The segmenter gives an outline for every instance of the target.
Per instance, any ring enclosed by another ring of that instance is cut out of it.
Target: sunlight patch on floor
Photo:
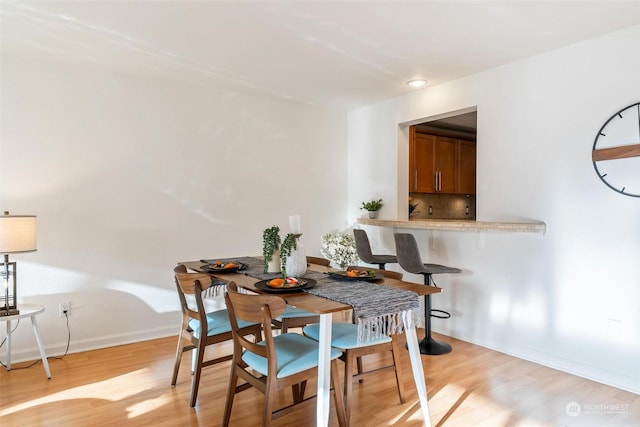
[[[405,410],[400,413],[394,418],[390,420],[387,424],[389,426],[394,426],[401,425],[409,421],[423,421],[422,413],[420,407],[420,405],[417,401],[415,404],[406,407]]]
[[[149,384],[152,384],[155,380],[154,374],[149,372],[148,368],[144,368],[136,371],[101,381],[96,382],[68,389],[58,392],[36,399],[31,400],[0,410],[0,417],[28,409],[56,402],[61,402],[66,400],[85,399],[96,399],[114,401],[122,400],[147,390]]]
[[[474,391],[454,384],[448,384],[432,396],[429,400],[429,404],[433,426],[465,426],[477,424],[477,414],[479,410],[485,414],[486,420],[495,426],[516,427],[542,427],[547,424],[526,418],[522,418],[515,408],[510,407],[498,403],[493,400],[478,396]]]
[[[132,419],[145,414],[153,411],[165,405],[169,404],[173,401],[173,397],[169,394],[165,394],[153,399],[148,399],[146,400],[127,407],[128,414],[128,418]]]

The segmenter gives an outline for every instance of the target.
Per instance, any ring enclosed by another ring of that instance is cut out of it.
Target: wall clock
[[[602,126],[595,138],[592,154],[593,165],[598,176],[608,187],[621,194],[633,197],[640,197],[640,103],[635,103],[619,111],[609,118]]]

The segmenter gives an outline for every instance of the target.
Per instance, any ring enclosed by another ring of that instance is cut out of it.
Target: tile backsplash
[[[475,220],[476,216],[475,194],[442,194],[410,193],[410,199],[409,204],[418,206],[414,210],[410,215],[409,219],[462,219]]]

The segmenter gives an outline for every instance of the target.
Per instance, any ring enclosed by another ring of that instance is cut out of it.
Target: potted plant
[[[297,236],[292,233],[288,233],[285,237],[281,244],[280,249],[280,258],[281,270],[283,277],[287,278],[287,260],[297,248]],[[295,270],[290,272],[292,276],[297,276],[301,275],[299,271]],[[306,272],[306,257],[304,261]],[[304,274],[304,272],[301,273]]]
[[[279,235],[280,228],[275,225],[269,228],[268,228],[263,231],[263,246],[264,268],[265,273],[280,271],[280,249],[281,239]]]
[[[281,273],[284,278],[288,274],[294,277],[301,277],[306,271],[306,257],[301,249],[301,245],[298,239],[301,234],[288,233],[283,240],[279,234],[280,228],[275,225],[263,231],[263,246],[264,268],[264,273]]]
[[[362,205],[360,209],[363,209],[368,211],[369,213],[369,217],[373,219],[377,218],[378,212],[378,210],[383,206],[383,202],[381,198],[376,200],[375,199],[368,202],[362,202]]]

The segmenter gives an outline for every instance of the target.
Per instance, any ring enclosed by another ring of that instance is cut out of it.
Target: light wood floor
[[[0,426],[7,426],[193,426],[219,426],[224,409],[228,363],[206,369],[202,379],[197,408],[191,409],[188,404],[190,385],[188,354],[184,358],[177,386],[173,389],[170,384],[176,338],[167,338],[95,351],[68,355],[62,360],[50,359],[52,378],[47,381],[41,364],[26,369],[0,370]],[[464,342],[445,337],[455,348],[451,354],[440,356],[423,356],[432,426],[506,426],[640,426],[640,396],[563,373]],[[406,375],[407,403],[399,404],[392,373],[382,373],[354,386],[352,426],[423,426],[416,391],[412,380],[408,354],[403,359]],[[232,425],[246,427],[259,425],[262,396],[251,388],[237,396],[232,416]],[[315,408],[311,405],[275,421],[276,426],[310,426],[314,424]],[[330,425],[337,425],[333,405]],[[568,415],[567,407],[581,412],[574,416]],[[364,363],[380,363],[378,359]],[[307,390],[315,390],[314,383]]]

